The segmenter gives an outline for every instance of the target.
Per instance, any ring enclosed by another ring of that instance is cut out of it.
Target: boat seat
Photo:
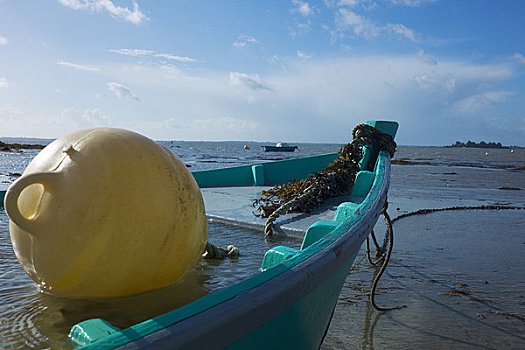
[[[372,186],[375,177],[375,173],[367,170],[362,170],[357,173],[351,193],[350,197],[365,197],[369,192]]]
[[[334,217],[334,221],[338,223],[344,222],[345,221],[354,214],[357,209],[360,206],[356,203],[352,202],[344,202],[339,205],[337,209]]]
[[[354,183],[350,197],[351,201],[349,202],[344,202],[339,205],[337,209],[333,220],[339,223],[345,221],[355,213],[359,206],[359,203],[361,203],[369,192],[372,186],[374,179],[374,173],[369,171],[359,171],[356,176],[356,179]]]
[[[262,264],[260,270],[264,271],[273,267],[295,256],[299,252],[296,249],[284,246],[277,246],[270,249],[265,253]]]
[[[339,222],[333,221],[322,220],[316,222],[310,226],[307,230],[302,243],[301,250],[306,248],[316,242],[320,239],[324,237],[334,230],[339,224]]]
[[[357,173],[350,196],[351,202],[344,202],[339,205],[336,211],[333,221],[318,221],[309,227],[304,237],[301,249],[304,249],[311,245],[334,230],[340,223],[345,221],[354,214],[359,207],[359,205],[369,192],[374,180],[375,173],[363,170]]]

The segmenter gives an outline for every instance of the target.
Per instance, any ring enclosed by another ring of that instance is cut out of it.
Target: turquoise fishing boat
[[[298,147],[293,145],[289,145],[285,143],[278,143],[275,145],[265,145],[261,146],[261,151],[266,152],[294,152]]]
[[[118,329],[102,319],[89,319],[75,325],[68,336],[72,345],[86,349],[198,349],[202,348],[227,349],[319,349],[328,328],[343,284],[361,246],[374,227],[385,205],[390,181],[390,153],[367,144],[362,145],[363,153],[351,192],[343,197],[335,198],[336,202],[307,214],[286,214],[274,225],[280,234],[300,236],[303,240],[300,250],[278,245],[266,252],[259,272],[237,284],[218,291],[177,309],[124,329]],[[204,196],[208,219],[230,224],[262,229],[266,221],[251,214],[253,199],[272,185],[305,178],[310,174],[322,170],[338,157],[337,153],[219,169],[192,172]],[[366,123],[393,138],[398,128],[397,122],[374,121]]]

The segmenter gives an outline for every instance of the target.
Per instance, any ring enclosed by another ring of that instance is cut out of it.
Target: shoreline
[[[23,149],[42,149],[46,147],[45,145],[37,144],[30,144],[10,143],[5,143],[1,141],[0,142],[0,151],[5,152],[10,152],[19,151]]]

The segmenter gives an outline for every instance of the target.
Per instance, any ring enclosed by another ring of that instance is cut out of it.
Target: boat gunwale
[[[211,331],[218,332],[219,337],[210,338],[214,347],[231,345],[268,321],[307,295],[329,278],[331,274],[346,263],[359,248],[377,221],[385,201],[390,181],[390,156],[382,150],[378,156],[375,168],[376,175],[369,193],[352,216],[340,224],[329,234],[307,248],[298,252],[294,257],[274,267],[231,286],[215,292],[184,306],[99,339],[85,346],[86,349],[91,347],[102,348],[148,346],[154,346],[149,342],[169,341],[171,346],[187,347],[198,342],[201,347],[208,338],[203,336]],[[278,296],[287,293],[295,295],[285,304],[279,303],[280,307],[268,314],[268,304]],[[256,299],[248,312],[245,307],[240,311],[235,305],[243,305]],[[240,333],[238,328],[231,327],[232,322],[244,325],[244,331]],[[248,318],[253,322],[239,321],[241,315]],[[255,321],[251,317],[254,312],[259,316]],[[312,276],[316,276],[316,282],[312,283]],[[221,315],[220,320],[216,318],[217,313]],[[364,224],[371,226],[363,229]],[[306,279],[309,283],[300,283]],[[229,328],[230,334],[224,334]],[[259,309],[265,312],[255,312]]]

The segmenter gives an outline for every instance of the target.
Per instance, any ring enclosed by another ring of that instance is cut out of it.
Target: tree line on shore
[[[465,143],[463,142],[457,141],[453,144],[450,146],[446,146],[449,147],[472,148],[497,148],[501,149],[510,148],[505,146],[504,146],[499,142],[488,142],[488,143],[484,141],[478,142],[480,143],[473,142],[469,140],[469,141]]]

